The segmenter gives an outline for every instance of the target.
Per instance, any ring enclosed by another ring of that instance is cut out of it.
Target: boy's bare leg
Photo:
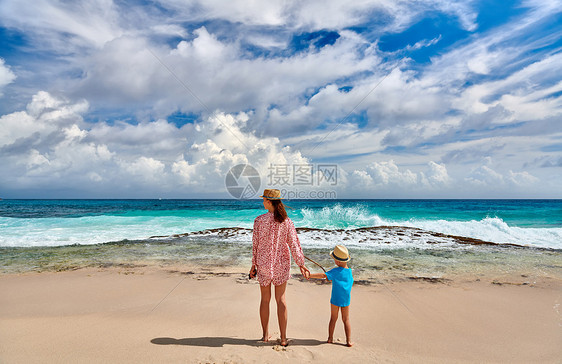
[[[345,306],[347,307],[341,307],[342,317],[342,319],[346,336],[347,346],[350,347],[354,345],[351,341],[351,328],[349,315],[350,311],[350,306]]]
[[[281,345],[284,346],[288,345],[286,334],[288,315],[285,295],[286,287],[287,283],[285,283],[275,287],[275,297],[277,305],[277,310],[281,340]]]
[[[260,305],[260,318],[262,327],[263,335],[261,340],[265,342],[269,340],[268,326],[269,320],[269,310],[271,295],[271,284],[265,287],[260,285],[261,298]]]
[[[331,305],[331,314],[329,323],[328,338],[327,342],[329,343],[333,343],[333,336],[338,316],[339,311],[339,307],[332,304]]]

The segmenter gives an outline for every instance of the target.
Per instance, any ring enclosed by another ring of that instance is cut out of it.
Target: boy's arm
[[[327,277],[325,273],[311,273],[310,276],[310,278],[319,279],[327,279]]]

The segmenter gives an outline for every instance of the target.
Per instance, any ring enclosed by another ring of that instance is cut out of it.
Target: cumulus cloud
[[[164,172],[165,165],[160,161],[150,157],[141,156],[132,162],[128,163],[124,161],[120,161],[121,166],[130,174],[135,177],[143,178],[146,181],[158,183],[161,179]]]
[[[151,117],[156,118],[165,116],[177,110],[208,114],[213,110],[220,109],[230,113],[253,109],[259,111],[267,110],[271,104],[282,105],[280,112],[285,113],[303,102],[302,95],[303,91],[316,88],[341,78],[349,77],[372,68],[379,60],[372,50],[368,56],[357,48],[366,41],[352,32],[345,31],[333,45],[317,50],[287,57],[264,58],[260,57],[247,57],[239,42],[232,42],[220,39],[203,26],[194,30],[192,39],[179,41],[171,48],[151,44],[148,39],[134,36],[123,36],[106,43],[103,48],[88,60],[85,77],[76,81],[74,88],[76,94],[93,102],[116,107],[132,107],[146,102],[152,106]],[[287,119],[285,125],[295,124]]]
[[[540,180],[526,171],[518,172],[514,172],[510,170],[505,174],[492,169],[492,157],[487,157],[482,165],[472,170],[470,174],[466,177],[466,181],[473,185],[491,190],[500,190],[506,187],[514,187],[519,188],[532,186]]]
[[[53,183],[59,188],[70,190],[91,189],[103,195],[137,197],[157,187],[160,193],[176,196],[184,191],[185,196],[192,196],[197,193],[224,193],[224,179],[228,170],[237,164],[246,163],[256,167],[262,176],[266,176],[270,164],[304,164],[310,162],[300,154],[280,144],[279,139],[270,137],[261,138],[250,132],[242,131],[249,118],[248,114],[242,113],[235,115],[218,112],[207,120],[179,128],[163,120],[132,125],[121,122],[111,125],[106,123],[90,124],[84,121],[82,115],[87,109],[87,103],[74,104],[43,91],[33,97],[26,110],[2,116],[0,123],[4,126],[0,131],[0,151],[11,151],[0,163],[4,172],[0,178],[0,186],[6,190],[17,186],[23,190],[40,188],[47,192]]]
[[[9,172],[2,185],[37,186],[60,181],[61,186],[103,191],[133,191],[138,192],[209,191],[222,186],[221,176],[235,163],[250,163],[266,176],[268,162],[288,163],[326,161],[341,164],[343,179],[375,191],[397,187],[424,192],[441,190],[479,192],[479,186],[508,186],[522,190],[548,178],[551,192],[561,185],[546,172],[560,168],[559,141],[562,136],[558,126],[562,111],[562,58],[558,44],[562,31],[552,26],[557,1],[526,1],[514,20],[480,31],[478,21],[479,4],[463,1],[402,1],[368,0],[344,4],[334,1],[239,2],[162,0],[148,3],[125,3],[108,0],[61,2],[39,0],[29,10],[13,0],[0,2],[0,19],[4,27],[17,34],[25,34],[24,44],[17,44],[14,59],[25,59],[30,48],[46,59],[41,63],[30,60],[8,66],[0,58],[0,93],[10,89],[9,99],[3,99],[0,138],[1,163]],[[407,33],[411,26],[435,15],[448,17],[457,27],[471,34],[452,45],[445,34],[425,34],[392,53],[382,51],[378,43],[383,35]],[[428,62],[416,62],[416,51],[430,54]],[[172,122],[177,115],[188,115],[189,122]]]
[[[386,73],[384,69],[369,78],[352,81],[352,93],[328,95],[332,91],[326,87],[311,104],[303,95],[308,90],[320,88],[337,80],[355,78],[363,72],[371,72],[381,62],[371,42],[346,28],[368,21],[373,15],[385,18],[384,27],[397,31],[416,21],[425,11],[440,11],[465,19],[474,18],[474,12],[461,2],[438,2],[425,6],[417,2],[363,1],[343,6],[337,2],[321,2],[257,3],[249,7],[238,2],[231,2],[226,6],[220,2],[159,1],[159,6],[170,11],[167,18],[151,6],[142,9],[136,5],[124,12],[120,5],[107,0],[94,1],[57,5],[41,0],[31,13],[9,1],[3,3],[5,14],[11,14],[8,25],[37,35],[59,40],[59,44],[44,45],[57,50],[68,49],[68,34],[72,35],[70,42],[83,46],[92,44],[85,57],[76,58],[75,65],[81,68],[83,76],[71,90],[77,96],[88,99],[94,105],[137,108],[145,102],[153,107],[151,118],[162,117],[177,109],[196,112],[220,109],[229,112],[252,109],[257,110],[256,119],[269,133],[292,133],[316,127],[307,119],[329,106],[320,116],[329,115],[335,118],[350,111]],[[262,37],[260,25],[285,27],[273,44],[282,44],[295,32],[335,29],[340,37],[335,44],[300,54],[286,54],[280,57],[250,57],[242,46],[246,38]],[[396,116],[387,106],[400,99],[401,91],[411,90],[412,97],[397,110],[408,118],[414,117],[416,107],[426,108],[437,102],[428,89],[422,91],[411,77],[395,68],[381,89],[384,98],[375,98],[375,102],[364,104],[372,120],[380,116],[379,109],[386,118]],[[203,19],[221,19],[247,27],[234,38],[225,36],[223,29],[214,27],[216,34],[203,27],[196,29],[190,34],[177,25],[182,22]],[[163,34],[184,38],[169,49],[154,40],[153,36]],[[281,131],[274,126],[279,120],[285,127]],[[37,14],[50,20],[41,23]],[[327,117],[314,118],[320,123]],[[153,11],[153,17],[148,17],[148,11]],[[224,90],[236,90],[236,92],[219,92]],[[147,34],[146,28],[154,30]]]
[[[356,187],[363,187],[373,191],[379,189],[386,190],[389,186],[407,189],[412,188],[417,189],[442,187],[448,184],[450,181],[446,166],[442,164],[438,164],[432,161],[427,164],[426,171],[414,172],[407,168],[401,168],[392,160],[372,163],[364,169],[354,170],[348,177],[348,183]]]
[[[26,139],[33,143],[39,143],[49,137],[54,138],[64,133],[64,128],[70,127],[75,123],[82,123],[83,121],[80,115],[88,110],[88,104],[85,100],[72,104],[65,100],[54,97],[46,92],[42,91],[33,96],[33,100],[27,105],[26,111],[15,112],[1,117],[0,144],[3,148],[9,148],[21,142]]]
[[[425,173],[421,172],[421,178],[424,184],[431,186],[441,186],[446,185],[450,182],[450,178],[448,174],[446,166],[444,164],[440,164],[430,161],[428,164],[428,171]]]

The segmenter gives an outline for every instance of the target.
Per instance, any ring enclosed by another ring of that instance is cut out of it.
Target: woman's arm
[[[292,257],[299,267],[305,267],[305,259],[296,230],[292,221],[289,217],[287,223],[288,223],[287,230],[287,243],[291,251]]]
[[[306,268],[305,264],[305,260],[304,256],[296,230],[292,221],[290,218],[287,218],[288,227],[287,236],[287,243],[291,251],[291,255],[299,267],[302,275],[308,280],[310,275],[310,271]]]
[[[257,217],[254,223],[252,237],[253,244],[252,251],[252,266],[249,273],[249,279],[250,279],[254,278],[257,274],[257,252],[259,241],[259,234],[258,229],[259,231],[259,225],[257,222]]]
[[[253,243],[252,256],[252,267],[255,267],[257,264],[257,252],[259,241],[259,237],[258,239],[259,234],[258,229],[259,231],[259,225],[257,222],[257,217],[254,222],[253,228],[252,239]]]

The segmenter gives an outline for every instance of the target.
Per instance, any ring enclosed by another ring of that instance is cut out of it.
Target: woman
[[[262,341],[266,342],[270,339],[268,330],[269,316],[269,310],[271,295],[271,285],[275,285],[275,296],[282,346],[288,346],[286,334],[287,320],[287,311],[285,293],[287,282],[290,278],[291,254],[304,276],[307,280],[311,272],[304,266],[304,257],[293,222],[288,217],[281,199],[279,190],[273,189],[265,189],[263,196],[263,205],[268,212],[257,217],[254,222],[253,237],[253,248],[252,267],[250,271],[250,278],[257,276],[260,286],[261,297],[260,308],[260,316],[263,333]]]

